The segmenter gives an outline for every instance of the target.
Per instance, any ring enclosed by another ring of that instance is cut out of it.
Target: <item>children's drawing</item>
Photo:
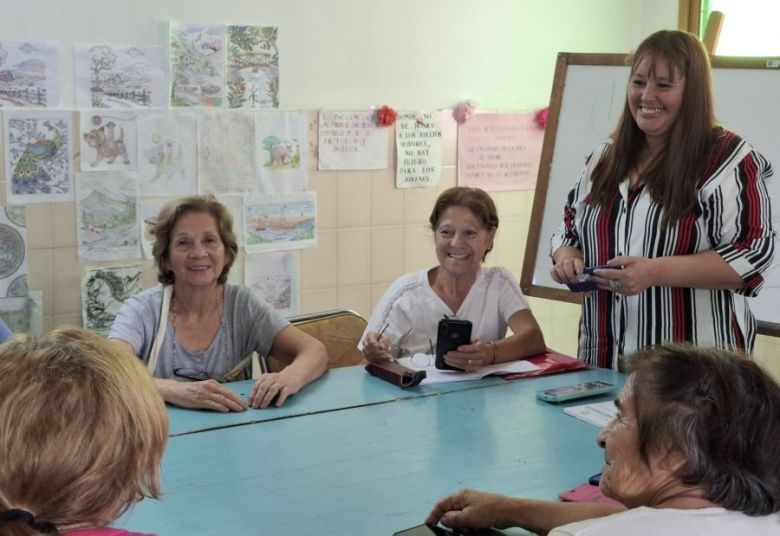
[[[197,118],[192,110],[175,110],[173,111],[139,111],[137,127],[138,157],[138,170],[140,182],[140,190],[146,196],[183,196],[192,195],[197,192]]]
[[[225,65],[225,26],[220,24],[189,24],[171,22],[169,48],[171,85],[170,102],[171,107],[182,107],[199,106],[222,107],[224,103]]]
[[[155,240],[155,229],[159,213],[162,208],[169,200],[157,199],[150,200],[148,199],[142,199],[139,206],[140,214],[139,222],[140,224],[140,232],[142,252],[145,259],[153,259],[153,248]]]
[[[76,194],[78,253],[80,262],[140,258],[137,180],[129,175],[121,173],[96,173],[94,174],[79,174],[76,178]]]
[[[43,330],[43,322],[42,291],[30,291],[28,295],[24,297],[4,298],[0,299],[0,317],[14,334],[42,335]]]
[[[376,127],[373,111],[323,112],[319,116],[319,140],[318,157],[320,170],[386,169],[388,164],[388,129]]]
[[[261,193],[266,194],[286,193],[296,191],[305,191],[308,185],[308,116],[302,112],[265,112],[256,114],[255,125],[255,138],[258,144],[256,152]]]
[[[81,153],[81,171],[101,170],[124,171],[136,171],[136,113],[115,111],[106,113],[100,111],[93,110],[81,112],[81,130],[82,134]]]
[[[23,223],[24,217],[18,218],[18,212],[24,210],[21,206],[15,209],[16,217],[10,218],[15,214],[6,210],[0,212],[0,297],[15,297],[26,296],[28,292],[27,283],[28,268],[27,263],[27,231]]]
[[[277,45],[277,36],[278,32],[276,27],[245,26],[227,26],[228,58],[228,68],[227,99],[230,108],[279,108],[279,51]]]
[[[245,256],[244,263],[244,268],[246,284],[261,298],[268,303],[283,316],[292,316],[299,313],[299,256],[297,252],[275,252]]]
[[[198,113],[198,159],[199,191],[203,193],[221,194],[257,192],[259,188],[254,168],[255,130],[253,112],[204,112]]]
[[[218,198],[219,202],[223,204],[231,215],[233,224],[232,228],[236,236],[239,248],[244,248],[244,236],[242,224],[243,220],[243,209],[244,197],[240,195],[220,195]]]
[[[166,106],[165,83],[165,59],[163,46],[125,46],[76,44],[74,57],[77,107],[82,108],[158,108]]]
[[[58,108],[60,104],[60,47],[54,43],[32,42],[0,41],[0,107],[49,108]]]
[[[125,300],[143,289],[141,265],[101,268],[88,271],[83,280],[81,290],[83,327],[103,335],[107,335],[122,304]]]
[[[4,113],[6,158],[5,165],[6,180],[7,202],[12,203],[26,204],[33,203],[73,201],[73,175],[71,163],[72,146],[71,112],[11,110]]]
[[[307,248],[316,246],[316,192],[300,192],[281,196],[258,196],[245,200],[244,217],[245,249],[249,253]]]

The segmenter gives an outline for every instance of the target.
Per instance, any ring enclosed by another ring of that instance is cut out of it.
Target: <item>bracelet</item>
[[[486,344],[490,345],[492,349],[492,360],[489,364],[495,364],[496,360],[496,355],[497,351],[496,349],[496,345],[494,341],[487,341]]]

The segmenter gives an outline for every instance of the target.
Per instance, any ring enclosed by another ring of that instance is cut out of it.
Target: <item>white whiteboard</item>
[[[577,180],[587,155],[614,130],[625,102],[625,91],[629,72],[624,55],[604,54],[578,54],[560,53],[558,59],[550,106],[550,114],[545,137],[520,286],[527,295],[574,302],[579,302],[579,296],[554,282],[550,276],[549,239],[561,223],[565,197]],[[748,58],[714,58],[712,63],[716,116],[721,124],[741,136],[772,162],[775,172],[774,179],[770,181],[770,192],[773,202],[773,220],[776,231],[780,231],[780,60]],[[766,281],[759,297],[750,300],[750,306],[760,323],[759,332],[780,336],[780,245],[777,238],[774,264],[764,275]]]

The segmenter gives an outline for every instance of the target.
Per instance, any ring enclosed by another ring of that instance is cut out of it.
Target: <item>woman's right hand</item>
[[[576,282],[577,276],[583,273],[585,266],[581,253],[578,249],[568,246],[563,246],[557,250],[553,255],[554,265],[550,271],[550,275],[554,281],[560,284],[570,284]]]
[[[203,381],[187,382],[165,379],[154,379],[165,401],[180,407],[194,409],[203,409],[221,412],[240,412],[247,409],[247,403],[235,393],[215,380],[211,379]]]
[[[378,332],[370,331],[363,342],[363,347],[362,351],[365,359],[371,362],[376,361],[391,359],[391,351],[392,343],[388,337],[384,336],[380,336]]]

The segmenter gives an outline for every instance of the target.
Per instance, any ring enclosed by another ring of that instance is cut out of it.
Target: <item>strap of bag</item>
[[[163,290],[163,296],[162,300],[161,311],[155,336],[150,353],[149,360],[147,366],[150,374],[154,375],[158,360],[159,352],[165,338],[167,330],[167,323],[173,291],[173,285],[166,285]]]

